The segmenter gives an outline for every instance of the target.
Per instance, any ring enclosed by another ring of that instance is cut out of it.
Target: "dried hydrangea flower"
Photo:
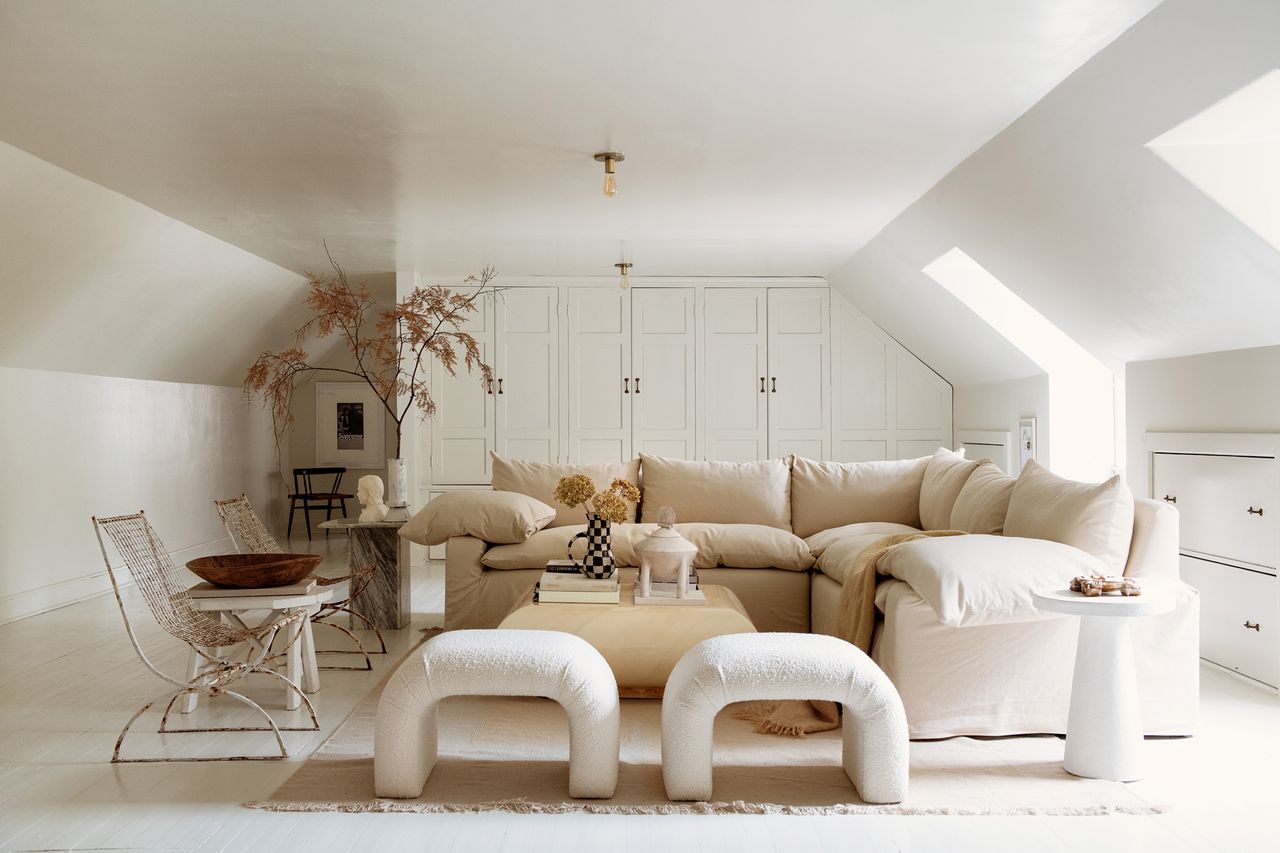
[[[595,491],[595,486],[590,478],[582,474],[577,474],[561,478],[554,493],[556,500],[570,507],[575,507],[586,502],[591,499]]]
[[[622,523],[626,521],[628,516],[628,508],[626,502],[619,496],[612,491],[601,491],[592,498],[595,514],[613,523]]]

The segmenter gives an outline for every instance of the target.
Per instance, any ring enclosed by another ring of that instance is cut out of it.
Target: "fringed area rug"
[[[732,705],[716,719],[714,802],[673,804],[665,798],[660,767],[660,700],[623,700],[620,778],[616,796],[609,800],[574,800],[567,795],[568,727],[561,707],[547,699],[462,697],[446,700],[439,711],[440,758],[420,799],[380,800],[373,791],[373,730],[379,687],[269,800],[244,804],[273,811],[438,813],[498,810],[528,813],[708,814],[712,813],[1064,815],[1151,814],[1161,811],[1118,783],[1072,777],[1062,769],[1063,741],[1051,736],[990,739],[959,738],[911,744],[911,778],[907,802],[883,807],[861,803],[841,767],[841,731],[836,730],[800,737],[782,737],[757,733],[752,722],[735,718]]]

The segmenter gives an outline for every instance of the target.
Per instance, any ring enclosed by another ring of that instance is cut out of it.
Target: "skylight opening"
[[[1280,136],[1280,69],[1274,69],[1148,143],[1147,147],[1191,183],[1275,248],[1280,251]]]

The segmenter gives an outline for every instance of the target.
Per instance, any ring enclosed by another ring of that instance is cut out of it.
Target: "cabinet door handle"
[[[766,377],[761,376],[759,382],[760,380],[760,393],[766,393]]]
[[[771,392],[775,394],[777,390],[776,385],[776,377],[771,377]]]
[[[1250,629],[1260,633],[1260,623],[1252,623],[1246,620],[1243,626],[1247,629]]]
[[[1170,503],[1176,504],[1177,500],[1176,496],[1171,496],[1167,494],[1161,499],[1164,501]]]
[[[1263,516],[1263,508],[1255,508],[1251,506],[1246,510],[1250,514],[1255,514],[1259,516]]]
[[[634,393],[638,396],[641,392],[641,382],[640,377],[635,377],[634,380],[635,386]]]
[[[486,390],[487,394],[492,395],[494,394],[494,383],[491,378],[486,384]]]
[[[624,378],[624,394],[630,394],[630,378]]]
[[[499,377],[498,382],[498,389],[497,393],[501,396],[504,392],[503,387],[503,379]]]

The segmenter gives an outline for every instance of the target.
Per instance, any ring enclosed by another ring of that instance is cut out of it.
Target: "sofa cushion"
[[[662,506],[671,506],[675,511],[677,521],[764,525],[791,532],[790,473],[787,463],[781,459],[740,463],[715,461],[697,462],[642,454],[643,494],[640,521],[655,522]]]
[[[576,474],[584,474],[590,478],[599,490],[607,487],[613,478],[620,478],[640,486],[640,462],[639,458],[623,463],[595,464],[565,464],[533,462],[502,457],[492,452],[492,486],[495,491],[515,492],[533,497],[555,508],[557,517],[547,526],[554,527],[585,524],[585,509],[581,506],[571,508],[556,500],[554,492],[561,478]],[[636,517],[636,505],[628,502],[629,520],[634,521]]]
[[[532,497],[512,492],[474,491],[457,491],[444,494],[431,501],[399,529],[400,536],[421,545],[439,545],[456,536],[470,536],[492,543],[521,543],[549,524],[556,516],[555,509]]]
[[[918,459],[853,463],[820,462],[802,458],[795,459],[791,479],[792,528],[797,535],[807,537],[826,529],[862,522],[891,522],[919,528],[921,487],[929,456]]]
[[[839,583],[843,584],[848,572],[864,549],[886,536],[918,532],[918,528],[889,522],[863,522],[824,530],[807,538],[805,542],[816,558],[816,566],[821,572]]]
[[[954,505],[959,494],[972,473],[979,467],[980,460],[965,460],[963,451],[955,452],[939,447],[926,464],[921,486],[919,505],[921,525],[924,530],[949,529]]]
[[[1005,474],[994,462],[984,459],[970,475],[959,492],[952,510],[949,525],[951,529],[960,530],[975,534],[1000,535],[1003,531],[1011,495],[1016,479]]]
[[[1029,621],[1050,617],[1036,609],[1031,592],[1043,588],[1064,589],[1073,576],[1107,572],[1103,561],[1074,547],[1042,539],[978,534],[914,540],[892,548],[878,560],[878,570],[906,582],[929,604],[943,624],[954,627]]]
[[[693,565],[697,568],[733,567],[738,568],[775,568],[801,572],[813,566],[814,559],[806,543],[788,532],[764,525],[697,523],[677,524],[676,529],[699,550]],[[489,548],[482,557],[482,564],[491,569],[516,569],[543,568],[549,560],[566,558],[568,544],[572,536],[585,529],[585,525],[571,527],[549,528],[538,532],[522,543]],[[612,549],[618,566],[631,567],[639,565],[634,546],[659,528],[653,523],[612,525]],[[584,546],[576,545],[574,553],[580,557]]]
[[[1118,474],[1099,484],[1083,483],[1060,478],[1032,460],[1027,462],[1012,490],[1004,530],[1005,536],[1044,539],[1074,546],[1101,559],[1113,574],[1124,574],[1132,535],[1134,513],[1133,496]]]

